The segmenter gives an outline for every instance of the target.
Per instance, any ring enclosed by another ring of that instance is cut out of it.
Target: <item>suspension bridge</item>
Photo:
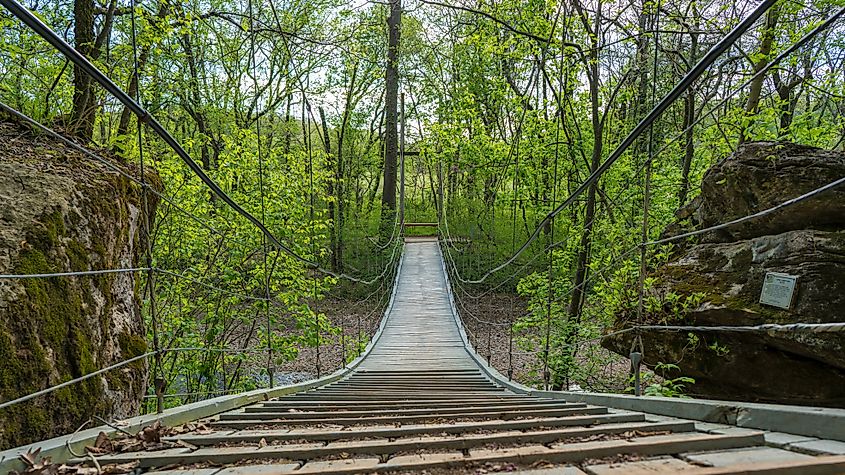
[[[204,475],[285,473],[300,474],[318,473],[515,471],[556,474],[672,473],[717,474],[744,473],[842,473],[845,469],[844,443],[832,439],[841,436],[845,411],[769,405],[536,391],[512,382],[485,363],[470,346],[455,307],[437,239],[411,238],[406,241],[391,300],[380,328],[366,352],[345,369],[314,383],[285,390],[290,393],[272,398],[273,390],[214,399],[131,422],[142,426],[156,420],[185,422],[198,414],[220,412],[197,420],[196,430],[161,439],[156,449],[73,457],[74,449],[93,445],[102,430],[115,434],[120,428],[101,427],[1,454],[4,468],[22,464],[17,456],[42,448],[42,454],[70,457],[69,463],[137,468],[153,474]]]
[[[0,472],[53,473],[137,473],[183,475],[223,475],[398,472],[457,473],[514,472],[560,474],[686,473],[697,474],[762,473],[845,473],[845,411],[837,409],[640,396],[640,381],[635,382],[635,395],[539,390],[521,385],[491,366],[489,339],[486,362],[463,320],[469,313],[452,292],[452,285],[477,284],[513,264],[550,223],[605,173],[683,92],[776,2],[764,1],[715,45],[653,109],[586,180],[538,224],[530,238],[508,259],[474,279],[462,278],[449,248],[459,239],[450,235],[441,197],[437,223],[406,223],[402,213],[385,248],[395,246],[383,270],[372,280],[330,271],[289,246],[266,226],[264,218],[253,215],[227,194],[149,112],[107,76],[15,0],[0,0],[4,7],[97,82],[137,117],[139,130],[147,126],[171,148],[210,191],[260,232],[264,246],[286,254],[313,272],[360,284],[379,284],[388,304],[372,338],[357,358],[347,364],[346,343],[342,343],[340,368],[326,376],[317,316],[316,380],[277,387],[268,362],[269,388],[207,399],[164,410],[162,384],[156,383],[157,412],[117,423],[105,421],[103,425],[0,453]],[[624,254],[761,219],[845,184],[845,177],[777,205],[730,221],[653,241],[646,239]],[[160,348],[156,340],[154,350],[69,381],[0,404],[0,410],[24,403],[145,359],[159,359],[166,353],[196,351],[226,351],[230,349]],[[190,279],[185,275],[153,266],[150,248],[146,249],[147,267],[56,273],[0,276],[4,279],[77,278],[112,273],[144,273]],[[845,332],[842,323],[718,327],[720,331],[773,332]],[[120,173],[126,173],[90,150],[67,139],[2,102],[0,109]],[[843,7],[756,72],[749,82],[767,71],[845,14]],[[641,325],[619,330],[706,331],[717,328]],[[404,237],[405,228],[436,226],[441,237]],[[100,434],[143,442],[133,449],[117,450]],[[549,388],[549,335],[546,323],[544,385]],[[145,193],[168,199],[144,181],[142,152],[140,185]],[[267,303],[272,300],[267,280],[262,297],[244,297]],[[163,426],[182,426],[179,434],[164,432]],[[272,347],[237,351],[266,352],[272,360]],[[172,202],[171,207],[202,221]]]

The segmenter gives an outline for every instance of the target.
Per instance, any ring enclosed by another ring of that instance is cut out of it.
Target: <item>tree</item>
[[[394,218],[396,211],[397,172],[398,144],[398,98],[399,80],[398,59],[401,30],[401,0],[390,0],[390,12],[387,20],[388,34],[388,41],[387,58],[385,70],[385,139],[383,193],[382,192],[383,228],[388,229]]]
[[[116,0],[110,0],[104,15],[99,33],[95,32],[95,0],[74,0],[74,46],[77,51],[92,61],[96,61],[100,56],[104,43],[110,34],[115,14]],[[78,65],[74,65],[73,72],[73,95],[72,108],[70,116],[69,131],[86,142],[92,140],[98,105],[94,80]]]

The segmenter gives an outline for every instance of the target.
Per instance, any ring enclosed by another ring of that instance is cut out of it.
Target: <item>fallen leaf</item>
[[[533,468],[549,468],[554,466],[553,464],[548,461],[544,460],[538,460],[530,465],[532,469]]]
[[[101,467],[101,471],[102,475],[112,475],[128,473],[133,471],[140,465],[140,461],[137,460],[121,464],[111,464],[105,465]]]
[[[157,443],[161,442],[162,430],[162,426],[160,420],[158,420],[153,424],[143,429],[138,433],[137,437],[140,441],[145,442],[152,442]]]
[[[41,449],[40,447],[33,450],[29,448],[26,453],[19,455],[19,458],[26,464],[30,467],[34,466],[38,460],[38,456],[40,453]]]
[[[76,475],[100,475],[96,467],[79,466],[81,467],[71,467],[72,471],[62,471],[60,466],[60,473],[64,473]]]

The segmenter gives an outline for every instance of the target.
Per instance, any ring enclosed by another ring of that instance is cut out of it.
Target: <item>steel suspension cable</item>
[[[459,275],[455,276],[460,280],[469,283],[482,283],[491,275],[510,265],[537,239],[544,228],[556,215],[576,201],[578,197],[603,175],[627,150],[644,131],[707,70],[712,63],[728,49],[768,11],[778,0],[765,0],[716,44],[709,51],[635,127],[615,149],[606,160],[559,205],[542,219],[531,235],[515,253],[503,263],[488,270],[477,280],[464,279]]]
[[[635,174],[639,174],[653,159],[669,148],[671,144],[682,138],[685,133],[708,116],[713,114],[716,110],[741,91],[756,78],[764,74],[779,63],[785,58],[807,44],[812,38],[830,27],[845,14],[845,7],[838,10],[824,21],[803,36],[794,44],[779,54],[762,69],[749,78],[738,87],[729,93],[727,97],[700,117],[678,135],[669,141],[656,151],[636,170]],[[729,223],[724,223],[719,226],[667,238],[656,241],[644,242],[645,246],[668,243],[676,240],[738,224],[756,218],[752,216],[746,216]],[[816,190],[816,194],[822,193],[826,190],[840,185],[842,183],[831,183],[822,190]],[[764,210],[758,214],[764,216],[777,210]],[[524,267],[536,260],[536,256],[522,266]],[[811,197],[797,197],[800,202]],[[792,206],[790,203],[782,203],[780,207]],[[454,265],[454,259],[451,260],[455,273],[457,269]],[[448,223],[444,223],[448,231]],[[515,274],[507,278],[512,279]],[[451,255],[447,248],[447,253]]]
[[[784,59],[804,46],[820,33],[828,29],[845,14],[845,7],[842,7],[810,31],[804,35],[792,45],[780,53],[762,68],[743,82],[718,103],[700,116],[687,127],[657,150],[654,154],[655,157],[667,150],[670,146],[682,138],[687,132],[707,118],[711,116],[756,79],[765,74],[777,65]],[[637,170],[637,174],[646,165],[645,163]]]
[[[266,212],[264,178],[264,164],[261,143],[261,115],[259,115],[261,94],[258,84],[255,32],[255,18],[253,8],[253,0],[248,1],[250,49],[253,88],[255,105],[256,151],[259,171],[258,175],[259,181],[261,223],[266,223]],[[270,298],[270,281],[271,277],[268,271],[268,261],[267,257],[268,251],[266,234],[262,233],[261,238],[265,297],[268,302],[264,304],[267,339],[267,360],[266,367],[270,387],[274,387],[274,373],[272,367],[273,350],[272,345],[271,315],[269,302]]]
[[[53,47],[101,85],[108,92],[115,97],[135,115],[140,123],[147,124],[179,157],[198,178],[218,197],[237,213],[243,217],[260,230],[273,245],[307,267],[326,275],[356,282],[366,282],[368,281],[343,273],[336,273],[324,268],[317,262],[304,257],[285,244],[257,218],[233,199],[213,180],[156,118],[118,86],[86,58],[72,47],[28,9],[16,0],[0,0],[0,4],[6,8],[16,17]]]
[[[309,187],[309,196],[310,206],[309,210],[310,220],[309,231],[310,229],[310,243],[312,258],[316,258],[316,250],[315,245],[316,241],[315,232],[315,198],[313,160],[311,130],[311,118],[306,118],[306,106],[310,113],[310,107],[306,100],[305,91],[303,88],[302,120],[303,124],[304,142],[307,151],[308,163]],[[314,319],[314,328],[316,339],[316,371],[318,378],[321,373],[320,350],[321,342],[319,313],[316,306],[318,298],[318,287],[316,275],[312,275],[312,291]]]
[[[146,286],[149,302],[150,323],[152,332],[154,359],[154,366],[153,370],[156,395],[156,413],[162,413],[164,408],[162,394],[165,384],[160,350],[159,331],[159,323],[156,305],[155,273],[153,269],[153,242],[154,238],[151,225],[149,200],[147,194],[147,186],[142,186],[142,198],[143,210],[141,214],[143,238],[145,242],[144,257],[148,268]],[[130,0],[130,34],[132,50],[132,62],[133,74],[136,84],[134,102],[140,104],[141,81],[138,59],[135,10],[137,6],[135,0]],[[139,160],[140,181],[146,185],[146,175],[144,155],[143,126],[140,115],[136,122],[136,129]]]
[[[543,375],[544,385],[546,390],[550,389],[551,377],[549,360],[550,354],[552,313],[553,301],[554,265],[554,249],[548,251],[548,268],[546,298],[545,333],[543,355]],[[552,185],[552,207],[556,206],[560,140],[560,130],[564,115],[559,113],[559,119],[555,119],[555,136],[553,176]],[[561,64],[559,68],[558,85],[560,91],[557,97],[558,111],[562,110],[563,80],[563,58],[566,48],[566,39],[568,22],[565,21],[561,39]],[[553,217],[548,223],[548,230],[549,242],[554,242],[555,221]]]

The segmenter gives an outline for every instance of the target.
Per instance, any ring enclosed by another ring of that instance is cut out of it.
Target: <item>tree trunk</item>
[[[569,318],[569,344],[577,334],[576,329],[580,322],[583,304],[592,237],[592,231],[594,223],[598,180],[588,187],[584,218],[584,226],[578,250],[575,278],[568,310]],[[591,119],[593,131],[593,147],[590,166],[590,175],[594,172],[600,164],[603,148],[603,124],[600,113],[598,47],[598,42],[600,37],[601,11],[599,2],[594,25],[596,30],[590,35],[593,39],[587,61],[589,90],[591,103]],[[576,4],[583,23],[588,24],[586,13]],[[566,379],[568,385],[569,379],[568,373]],[[572,351],[574,356],[574,346]]]
[[[201,96],[199,86],[198,70],[196,58],[193,47],[191,36],[187,34],[182,34],[181,41],[183,47],[188,65],[189,81],[189,91],[191,104],[183,104],[187,112],[194,120],[202,137],[200,148],[201,152],[201,162],[205,170],[211,170],[214,165],[212,162],[208,144],[206,141],[211,140],[211,136],[204,113],[202,111]]]
[[[685,131],[685,150],[682,165],[682,174],[681,183],[678,195],[678,208],[683,207],[687,200],[690,188],[690,182],[689,175],[691,167],[691,163],[694,157],[694,124],[696,117],[695,91],[691,89],[687,94],[684,101],[684,111],[683,128]],[[690,53],[688,63],[692,66],[698,59],[698,33],[691,33]],[[699,18],[697,9],[694,4],[692,10],[694,21],[692,28],[698,31],[699,24],[698,20]]]
[[[139,89],[139,76],[144,69],[149,59],[150,51],[152,44],[148,42],[144,42],[141,47],[138,57],[137,74],[131,74],[126,93],[134,99],[138,95]],[[119,121],[117,131],[117,136],[122,137],[128,134],[129,125],[132,114],[129,108],[124,105]],[[169,10],[167,1],[159,1],[157,13],[152,26],[159,27],[168,14]]]
[[[292,134],[293,123],[293,119],[291,114],[292,102],[292,94],[288,92],[286,103],[285,123],[284,127],[284,131],[283,150],[285,155],[289,155],[291,148],[291,144],[293,133]]]
[[[96,109],[96,99],[93,79],[78,65],[74,65],[73,73],[73,95],[71,115],[69,130],[72,134],[87,142],[92,141]],[[87,58],[92,59],[95,46],[94,15],[95,5],[93,0],[74,0],[74,46],[77,51]]]
[[[343,233],[345,206],[344,205],[345,200],[344,184],[345,174],[343,153],[344,141],[353,107],[353,95],[356,85],[358,74],[358,63],[355,62],[346,95],[344,111],[342,116],[340,128],[337,133],[337,148],[335,174],[335,201],[337,204],[337,223],[336,227],[337,239],[337,249],[335,250],[338,260],[338,271],[343,271],[343,252],[344,244]]]
[[[397,165],[398,150],[397,111],[399,78],[398,69],[398,53],[400,41],[401,15],[401,0],[390,0],[390,14],[387,21],[388,29],[388,46],[385,79],[385,124],[386,122],[384,173],[382,201],[382,218],[383,226],[390,226],[395,217],[396,207]]]
[[[779,71],[775,70],[772,75],[773,82],[779,99],[779,124],[778,137],[784,137],[789,134],[798,100],[800,94],[795,92],[798,87],[803,83],[811,79],[812,71],[810,57],[806,56],[803,60],[804,64],[804,71],[803,76],[799,76],[788,82],[784,80]]]
[[[326,167],[328,172],[334,178],[327,181],[327,195],[336,198],[335,191],[338,185],[336,178],[336,167],[335,160],[332,159],[332,152],[329,127],[328,127],[323,107],[318,107],[318,111],[323,129],[323,143],[326,154]],[[334,272],[340,272],[340,265],[337,215],[336,208],[340,203],[336,200],[329,200],[328,207],[327,219],[331,223],[330,236],[331,266]]]
[[[777,25],[780,8],[779,4],[775,4],[768,11],[766,15],[766,20],[761,33],[761,40],[758,59],[753,68],[755,74],[759,73],[765,66],[768,62],[773,48],[775,31]],[[749,90],[749,95],[745,106],[746,120],[750,122],[752,116],[758,112],[761,93],[765,78],[765,74],[762,74],[751,82]],[[741,126],[741,130],[739,143],[741,144],[751,139],[748,130],[750,123],[744,122]]]

